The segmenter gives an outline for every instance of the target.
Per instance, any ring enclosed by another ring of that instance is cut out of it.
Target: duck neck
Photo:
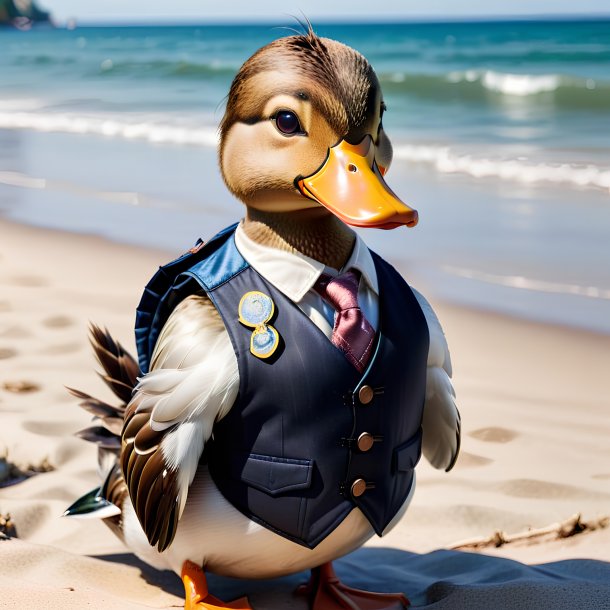
[[[243,229],[248,237],[260,244],[291,252],[297,251],[328,266],[339,270],[345,265],[353,249],[356,234],[340,220],[325,210],[315,209],[305,209],[292,212],[274,213],[247,207],[247,213],[243,223]]]

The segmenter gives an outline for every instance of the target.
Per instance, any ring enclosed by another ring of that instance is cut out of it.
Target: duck
[[[415,488],[415,467],[422,453],[434,468],[450,471],[459,454],[461,421],[455,400],[450,354],[442,328],[429,302],[365,243],[353,227],[391,229],[417,226],[418,213],[395,194],[384,180],[392,162],[392,146],[382,124],[386,106],[379,81],[368,59],[349,46],[317,35],[310,26],[305,32],[280,38],[259,49],[243,64],[232,82],[220,127],[219,168],[228,190],[246,206],[244,218],[158,270],[143,292],[136,321],[137,361],[105,330],[93,325],[90,338],[106,382],[122,402],[115,406],[72,389],[96,421],[79,436],[98,444],[101,485],[66,509],[65,516],[101,518],[135,555],[155,568],[173,570],[183,579],[186,608],[251,608],[247,600],[223,601],[209,593],[205,572],[245,579],[267,579],[311,569],[311,580],[299,589],[313,610],[405,608],[410,604],[404,593],[376,593],[351,588],[337,579],[331,562],[359,548],[374,535],[384,535],[396,525],[410,504]]]

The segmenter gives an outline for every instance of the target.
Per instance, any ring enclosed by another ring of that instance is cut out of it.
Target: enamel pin
[[[250,350],[253,355],[259,358],[264,359],[268,358],[273,355],[279,344],[279,334],[273,326],[267,324],[273,316],[275,312],[275,305],[272,299],[267,295],[258,291],[250,291],[243,295],[240,301],[238,311],[239,317],[239,321],[246,326],[254,329],[252,333],[250,344]]]

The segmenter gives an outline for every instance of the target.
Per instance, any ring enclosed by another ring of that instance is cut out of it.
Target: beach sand
[[[433,552],[465,539],[490,536],[499,529],[512,533],[548,525],[580,512],[586,522],[610,514],[610,394],[607,381],[610,362],[610,337],[434,303],[448,338],[454,365],[454,380],[463,422],[462,455],[453,473],[434,472],[423,460],[418,469],[417,492],[407,515],[386,538],[372,540],[368,547],[337,563],[339,572],[349,582],[371,587],[403,588],[417,607],[545,607],[541,599],[560,607],[604,607],[599,601],[610,597],[610,568],[597,562],[570,562],[557,565],[576,579],[559,595],[556,588],[528,589],[532,605],[510,605],[519,598],[519,574],[532,575],[528,565],[584,557],[610,563],[610,531],[608,527],[560,540],[550,538],[482,549],[484,554]],[[109,399],[110,394],[93,372],[95,364],[86,338],[89,320],[106,327],[133,353],[132,324],[141,289],[159,264],[166,262],[175,254],[120,245],[94,237],[38,229],[0,221],[0,449],[23,470],[47,460],[54,469],[0,489],[0,514],[11,513],[18,537],[0,542],[0,608],[121,609],[182,607],[182,585],[176,576],[147,568],[133,557],[101,522],[60,518],[64,508],[96,485],[96,448],[72,435],[91,419],[64,390],[64,384]],[[304,602],[291,597],[291,590],[302,575],[274,583],[236,583],[212,579],[225,592],[249,591],[255,609],[304,608]],[[466,584],[494,585],[492,602],[459,597],[472,589],[452,590],[447,582]],[[554,567],[535,573],[551,579]],[[516,559],[518,564],[497,557]]]

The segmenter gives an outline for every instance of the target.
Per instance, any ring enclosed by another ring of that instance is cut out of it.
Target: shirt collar
[[[235,244],[240,253],[256,271],[291,300],[298,303],[313,286],[324,271],[328,272],[324,264],[297,251],[290,252],[257,243],[247,236],[240,223],[235,232]],[[371,290],[378,294],[378,287],[377,276],[373,260],[368,247],[357,234],[354,247],[350,256],[342,271],[352,268],[359,270],[362,277]]]

